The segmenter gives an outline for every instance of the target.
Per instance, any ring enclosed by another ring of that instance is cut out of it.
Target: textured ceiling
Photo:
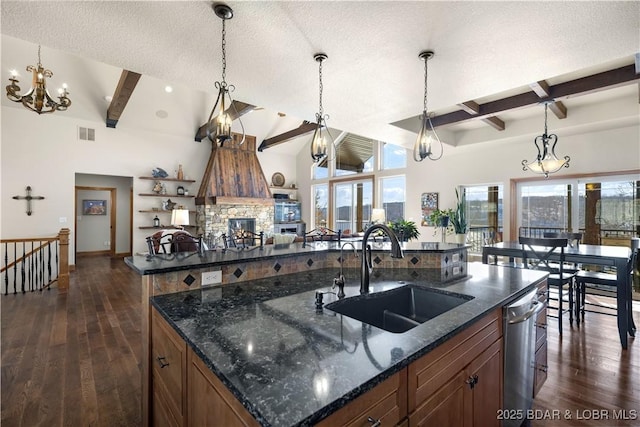
[[[318,67],[312,56],[321,50],[330,57],[324,64],[324,106],[331,127],[374,138],[403,143],[415,138],[415,134],[389,124],[417,115],[422,110],[423,64],[417,54],[426,48],[436,52],[429,64],[429,110],[444,111],[459,103],[509,91],[532,83],[632,57],[640,48],[640,2],[531,2],[329,1],[245,2],[227,2],[234,10],[234,18],[227,22],[227,81],[236,86],[234,98],[302,119],[312,120],[318,107]],[[210,1],[116,2],[1,1],[2,34],[136,72],[155,80],[212,93],[213,83],[221,77],[221,20],[214,15]],[[11,66],[3,53],[3,72]],[[204,118],[190,118],[194,123]]]

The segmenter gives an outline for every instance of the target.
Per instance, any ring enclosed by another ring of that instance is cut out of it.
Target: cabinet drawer
[[[490,346],[502,337],[502,320],[501,309],[497,309],[454,337],[411,364],[408,368],[408,412],[411,413],[444,385],[446,384],[472,361]]]
[[[547,344],[546,339],[543,344],[540,348],[536,350],[535,357],[534,382],[534,387],[533,394],[534,398],[538,393],[542,386],[546,380],[547,376],[548,365],[547,356]]]
[[[166,405],[177,421],[182,426],[185,409],[184,395],[186,376],[186,343],[177,334],[174,330],[170,328],[157,312],[152,310],[152,343],[151,352],[152,378],[154,401],[155,407],[155,397],[158,393],[165,401]]]
[[[540,311],[537,316],[535,321],[536,329],[535,334],[536,332],[536,343],[535,345],[536,351],[544,344],[546,344],[547,338],[547,316],[546,303],[545,308]]]
[[[371,426],[370,418],[375,421],[379,420],[381,426],[396,426],[407,416],[407,370],[403,369],[363,395],[359,397],[317,424],[318,427],[342,426],[359,427]]]

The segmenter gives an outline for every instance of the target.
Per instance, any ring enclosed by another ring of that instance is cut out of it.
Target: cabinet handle
[[[474,376],[470,376],[466,381],[465,379],[465,383],[469,385],[470,389],[473,389],[478,382],[478,375],[472,375]]]
[[[381,422],[378,418],[378,421],[371,417],[368,417],[367,420],[370,424],[371,422],[371,427],[380,427],[381,423]]]
[[[548,370],[548,365],[539,365],[537,366],[536,367],[537,371],[538,370],[546,373]]]
[[[170,363],[165,363],[166,357],[163,357],[159,356],[156,358],[159,364],[161,369],[165,367],[170,365]]]

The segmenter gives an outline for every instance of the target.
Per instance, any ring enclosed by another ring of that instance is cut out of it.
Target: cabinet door
[[[223,426],[228,427],[243,426],[258,426],[257,422],[220,380],[216,377],[198,356],[189,348],[188,387],[188,424],[195,427],[206,426]]]
[[[183,419],[186,407],[184,391],[186,378],[186,343],[167,324],[154,308],[152,312],[152,342],[151,353],[153,394],[154,398],[153,417],[160,416],[163,412],[170,411],[178,425],[183,425]],[[154,425],[172,425],[172,423],[167,424],[154,419]],[[156,396],[161,396],[163,401],[158,404]],[[162,405],[162,407],[155,408],[156,405]]]
[[[466,372],[461,371],[451,379],[451,380],[441,387],[416,410],[409,415],[409,426],[465,426],[464,418],[465,416],[464,409],[465,395],[470,392],[466,389],[465,379],[467,378]]]
[[[465,400],[471,404],[469,409],[465,403],[465,414],[473,420],[471,424],[465,422],[465,426],[469,425],[486,427],[493,426],[499,427],[498,412],[501,408],[502,400],[502,389],[503,377],[502,370],[503,366],[502,361],[502,350],[503,340],[501,339],[494,343],[471,363],[466,371],[468,375],[465,382],[472,398]],[[469,385],[473,382],[473,386]]]
[[[547,344],[546,339],[542,346],[536,350],[535,357],[534,381],[534,385],[533,396],[535,397],[546,380],[547,378],[547,371],[548,367],[547,356]]]
[[[406,416],[407,412],[407,370],[403,369],[378,385],[371,390],[357,398],[316,425],[316,427],[328,427],[339,426],[352,427],[369,426],[379,421],[381,427],[399,425]]]

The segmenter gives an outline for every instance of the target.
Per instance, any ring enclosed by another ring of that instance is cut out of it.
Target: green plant
[[[399,239],[401,239],[404,241],[409,241],[418,238],[420,234],[415,223],[415,222],[402,219],[398,219],[400,220],[393,221],[389,223],[389,226]]]
[[[438,229],[444,226],[447,234],[451,234],[453,232],[453,228],[450,219],[454,216],[454,211],[451,209],[439,210],[441,209],[436,209],[429,215],[429,219],[435,228],[434,231],[434,235],[437,235]]]
[[[466,216],[466,197],[464,191],[461,197],[457,187],[456,189],[456,198],[457,200],[456,207],[451,218],[451,222],[453,226],[454,230],[456,234],[466,234],[468,231],[468,226]]]

